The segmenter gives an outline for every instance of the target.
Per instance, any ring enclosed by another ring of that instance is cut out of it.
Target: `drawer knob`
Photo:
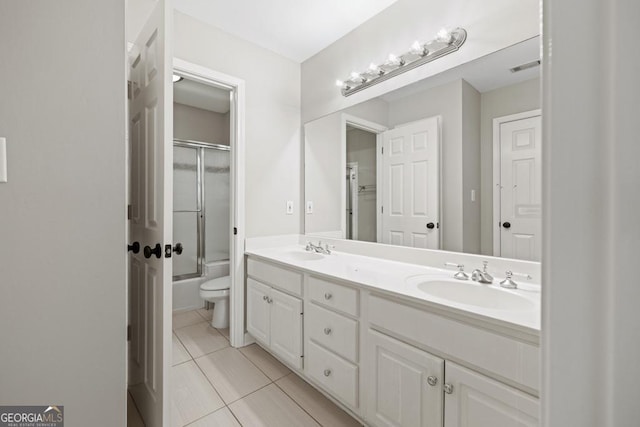
[[[268,301],[268,296],[264,295],[266,296],[263,296],[263,300],[266,301]]]
[[[429,376],[427,379],[427,381],[430,386],[434,386],[437,385],[438,379],[436,376]]]
[[[327,293],[324,294],[325,301],[326,300],[330,300],[332,298],[332,294],[327,292]]]
[[[323,371],[325,377],[329,377],[331,375],[332,371],[329,369],[325,369],[324,372]]]
[[[454,393],[453,392],[453,385],[449,383],[445,383],[443,387],[445,392],[445,393],[450,394]]]
[[[327,327],[323,329],[325,330],[324,331],[325,335],[330,335],[332,331],[332,329],[328,327]]]

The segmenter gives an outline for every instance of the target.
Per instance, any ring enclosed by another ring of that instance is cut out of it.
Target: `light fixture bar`
[[[463,45],[467,37],[467,32],[462,28],[457,28],[450,32],[443,30],[439,32],[437,38],[422,45],[424,50],[422,55],[416,53],[418,50],[415,41],[410,51],[397,57],[391,55],[389,56],[397,59],[397,68],[385,71],[385,64],[389,64],[389,61],[376,67],[381,71],[377,75],[373,75],[369,70],[359,74],[354,72],[345,82],[337,81],[336,84],[340,83],[341,91],[342,95],[346,97],[408,71],[447,55],[456,51]],[[354,74],[358,75],[360,78],[354,78]],[[417,59],[410,60],[411,57],[417,57]]]

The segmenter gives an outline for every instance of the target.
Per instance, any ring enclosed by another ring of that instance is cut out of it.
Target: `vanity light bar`
[[[417,41],[412,44],[411,50],[401,56],[390,55],[385,63],[378,65],[372,63],[366,71],[359,73],[354,71],[346,81],[337,80],[336,85],[341,88],[342,96],[349,96],[364,89],[449,54],[458,50],[466,42],[467,32],[462,28],[457,28],[452,31],[440,30],[436,38],[426,43],[422,44]]]

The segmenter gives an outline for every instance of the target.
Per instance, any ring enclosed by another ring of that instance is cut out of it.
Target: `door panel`
[[[271,288],[271,328],[270,347],[275,353],[292,366],[298,368],[302,368],[302,317],[303,309],[301,300]]]
[[[446,363],[446,383],[453,385],[452,394],[445,394],[445,427],[531,427],[538,426],[538,419],[539,403],[538,399],[472,371],[450,362]]]
[[[257,340],[268,346],[270,342],[270,306],[267,300],[270,296],[271,288],[248,277],[247,282],[247,331]]]
[[[383,209],[381,217],[382,225],[382,243],[433,249],[438,249],[440,244],[439,227],[440,217],[439,147],[440,143],[439,126],[439,116],[400,126],[383,133],[383,176],[382,203]],[[427,223],[434,223],[434,228],[427,228]]]
[[[153,255],[149,259],[143,256],[145,246],[155,247],[172,241],[172,152],[170,142],[172,138],[172,95],[170,77],[172,66],[170,61],[172,56],[165,41],[171,14],[167,13],[169,6],[163,1],[159,1],[137,39],[132,52],[136,52],[131,61],[129,118],[130,138],[130,202],[131,206],[130,241],[139,241],[141,248],[140,253],[130,255],[130,272],[129,276],[131,339],[129,347],[129,388],[146,425],[160,426],[168,425],[170,418],[170,392],[165,382],[169,376],[171,360],[171,277],[172,271],[170,259]]]
[[[371,382],[368,388],[367,420],[375,426],[431,427],[441,427],[443,420],[443,396],[442,385],[444,378],[444,360],[392,338],[370,330],[368,340],[369,354],[373,355],[366,374]],[[429,376],[436,380],[432,386],[429,382]]]
[[[501,167],[500,174],[501,185],[500,198],[500,256],[533,261],[540,261],[541,255],[541,116],[537,116],[500,124]],[[510,223],[509,229],[504,227],[504,223]]]

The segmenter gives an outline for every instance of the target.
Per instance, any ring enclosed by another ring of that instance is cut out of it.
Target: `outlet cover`
[[[294,204],[293,206],[294,202],[292,201],[287,201],[286,204],[286,213],[287,215],[291,215],[293,214]]]
[[[306,204],[306,213],[308,214],[312,214],[313,212],[313,202],[311,201],[307,201]]]
[[[7,161],[6,142],[6,138],[0,136],[0,183],[5,183],[8,181],[7,176]]]

